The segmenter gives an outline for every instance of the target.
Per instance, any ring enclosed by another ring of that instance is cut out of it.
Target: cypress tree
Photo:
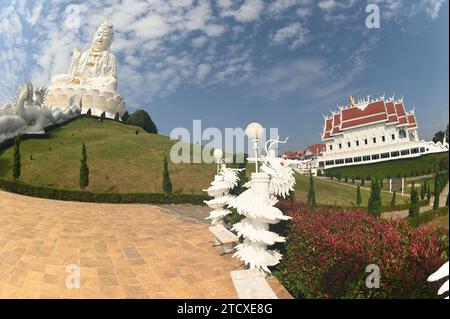
[[[434,198],[433,209],[435,209],[439,208],[440,196],[440,192],[441,192],[439,184],[439,172],[436,172],[435,178],[435,182],[434,184],[435,188],[434,195],[435,196]]]
[[[87,162],[87,156],[86,147],[84,143],[82,143],[81,162],[80,169],[80,173],[79,184],[81,189],[84,190],[89,186],[89,168]]]
[[[359,184],[357,187],[356,202],[357,206],[360,206],[362,203],[361,192]]]
[[[315,192],[313,176],[311,170],[310,172],[310,177],[309,190],[307,200],[307,204],[310,206],[314,207],[318,204],[316,204]]]
[[[20,135],[15,138],[14,142],[13,159],[13,169],[12,167],[13,178],[15,181],[19,180],[19,179],[21,175],[21,156],[20,149],[21,141],[21,137]]]
[[[91,116],[92,112],[90,108],[89,108],[86,114],[87,116]]]
[[[419,195],[417,190],[413,183],[411,190],[410,197],[410,201],[409,216],[418,216],[420,211],[419,199]]]
[[[115,121],[119,121],[120,120],[120,116],[119,112],[117,112],[114,118]]]
[[[429,203],[431,199],[431,187],[430,183],[427,183],[427,191],[426,196]]]
[[[348,176],[345,176],[345,183],[348,183]]]
[[[354,186],[355,182],[355,178],[356,177],[352,176],[352,183]]]
[[[384,184],[383,186],[384,182],[383,178],[381,178],[380,183],[380,188],[383,189],[383,188]]]
[[[365,185],[365,181],[364,176],[361,177],[361,181],[360,185],[363,186]]]
[[[426,181],[421,185],[420,192],[420,199],[423,201],[425,198]]]
[[[369,200],[368,205],[368,212],[374,216],[376,217],[380,217],[381,215],[381,191],[379,183],[377,180],[373,180],[371,184],[371,191]]]
[[[395,208],[396,204],[396,192],[394,189],[390,205],[391,208]]]
[[[164,193],[167,195],[171,193],[172,193],[172,184],[168,167],[168,163],[166,155],[164,155],[163,168],[163,185],[162,185]]]

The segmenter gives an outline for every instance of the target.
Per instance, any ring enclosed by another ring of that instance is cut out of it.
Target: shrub
[[[365,181],[364,177],[361,177],[361,181],[360,185],[363,186],[365,185]]]
[[[348,184],[348,176],[345,176],[344,180],[346,184],[347,182]]]
[[[423,201],[425,198],[425,191],[427,182],[426,179],[422,185],[421,184],[420,193],[420,199]]]
[[[410,197],[410,201],[409,216],[413,217],[414,216],[418,216],[420,211],[419,200],[419,194],[413,183],[411,190]]]
[[[435,209],[439,208],[440,196],[441,188],[440,190],[439,175],[440,175],[439,172],[437,172],[435,178],[435,182],[434,187],[435,185],[434,192],[434,198],[433,209]]]
[[[19,134],[14,140],[13,159],[13,168],[12,166],[13,179],[16,181],[20,178],[21,174],[21,156],[20,149],[21,141],[21,137]]]
[[[396,206],[396,192],[394,189],[392,197],[390,204],[390,207],[393,208],[397,207]]]
[[[106,112],[102,112],[100,116],[101,119],[105,119],[106,117]]]
[[[352,184],[355,184],[355,178],[356,177],[352,176]]]
[[[127,111],[125,111],[124,115],[122,117],[122,121],[123,123],[127,123],[129,118],[129,112]]]
[[[360,206],[362,203],[361,192],[360,187],[358,184],[357,189],[356,202],[357,206]]]
[[[315,195],[314,181],[312,172],[310,171],[309,189],[307,199],[307,203],[309,206],[313,206],[313,207],[317,205]]]
[[[172,184],[168,167],[168,163],[166,155],[164,155],[163,166],[163,183],[162,188],[163,186],[163,192],[167,195],[171,193],[172,191]]]
[[[381,208],[382,204],[381,197],[381,191],[379,183],[377,180],[373,180],[371,184],[371,191],[369,200],[368,205],[368,212],[374,216],[379,217],[381,216]]]
[[[84,143],[82,143],[81,159],[80,172],[79,184],[81,189],[84,190],[89,186],[89,169],[87,163],[87,158],[86,147]]]
[[[120,116],[119,112],[117,112],[114,118],[115,121],[120,121]]]
[[[87,112],[86,113],[87,116],[91,116],[92,112],[90,108],[89,108]]]
[[[95,193],[87,191],[71,190],[66,190],[54,188],[30,185],[19,182],[8,181],[0,178],[0,189],[11,192],[28,196],[50,199],[67,201],[105,203],[124,204],[132,203],[147,204],[181,204],[204,205],[204,201],[212,198],[205,195],[195,194],[171,194],[167,195],[162,193]]]
[[[427,283],[427,277],[438,269],[448,258],[448,228],[421,227],[417,229],[410,228],[405,221],[388,221],[376,218],[360,210],[350,211],[337,211],[330,209],[314,209],[298,203],[289,211],[293,219],[287,240],[285,255],[275,274],[294,297],[299,298],[434,298],[440,283]],[[367,277],[366,266],[374,263],[380,267],[382,277],[379,289],[367,289],[365,282]]]
[[[158,134],[158,130],[155,124],[148,113],[146,111],[142,110],[138,110],[135,112],[128,118],[127,123],[133,125],[140,127],[146,131],[147,132],[153,134]]]

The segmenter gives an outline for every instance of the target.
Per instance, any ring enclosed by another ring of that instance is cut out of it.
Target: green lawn
[[[449,155],[447,151],[446,153],[427,154],[418,158],[404,159],[371,164],[350,166],[339,168],[334,168],[327,171],[335,176],[339,174],[343,177],[348,176],[349,180],[353,176],[364,176],[367,180],[367,177],[378,178],[389,178],[387,177],[395,178],[407,176],[408,177],[425,175],[431,173],[437,169],[440,161],[444,158],[448,159]]]
[[[315,178],[314,180],[315,184],[316,200],[319,205],[335,205],[345,207],[351,207],[356,205],[356,186],[354,185],[340,183],[336,181],[326,180]],[[298,200],[306,201],[309,188],[309,176],[296,174],[297,183],[295,195]],[[362,188],[361,190],[362,200],[362,206],[367,208],[368,201],[370,194],[370,190]],[[388,206],[391,201],[392,195],[387,192],[382,192],[382,198],[383,206]],[[406,204],[409,200],[409,196],[402,197],[400,194],[397,194],[397,205]]]
[[[96,119],[83,117],[51,131],[48,139],[23,140],[21,148],[22,162],[22,174],[21,181],[33,185],[54,187],[71,190],[79,190],[79,172],[82,140],[86,143],[90,176],[90,185],[88,189],[93,192],[118,192],[122,193],[141,192],[162,192],[163,153],[168,154],[175,142],[164,136],[148,134],[141,129],[109,120],[99,124]],[[215,173],[215,164],[184,164],[176,165],[168,161],[174,192],[201,194],[203,189],[209,185]],[[336,205],[346,207],[354,207],[356,200],[356,187],[350,184],[346,184],[315,178],[317,203],[324,205]],[[12,149],[7,149],[0,157],[0,178],[11,178]],[[306,201],[309,184],[309,177],[297,174],[296,199]],[[366,206],[370,193],[368,189],[362,189],[362,206]],[[383,205],[390,205],[391,194],[382,192]],[[402,197],[397,195],[397,205],[404,204],[409,200],[409,196]],[[248,165],[248,175],[254,170],[253,165]]]
[[[162,192],[163,153],[169,155],[170,149],[175,142],[164,136],[148,134],[142,129],[109,120],[99,123],[94,118],[80,118],[64,126],[52,130],[48,139],[23,140],[21,148],[22,164],[22,175],[21,180],[29,184],[54,187],[73,190],[79,189],[79,172],[82,140],[86,143],[90,175],[90,185],[88,190],[95,192]],[[170,163],[169,166],[174,192],[191,193],[202,193],[202,189],[208,186],[214,176],[215,170],[215,164],[183,164],[177,165]],[[0,177],[11,178],[12,149],[10,148],[0,155]],[[140,135],[135,135],[137,129]]]

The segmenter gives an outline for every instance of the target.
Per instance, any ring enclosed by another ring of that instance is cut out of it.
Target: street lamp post
[[[255,163],[256,173],[260,172],[259,171],[258,164],[258,151],[259,141],[262,137],[264,132],[264,130],[261,124],[254,122],[250,124],[249,124],[246,129],[246,133],[249,139],[252,143],[253,148],[255,156]]]

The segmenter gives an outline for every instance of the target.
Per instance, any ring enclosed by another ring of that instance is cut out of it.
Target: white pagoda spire
[[[239,180],[238,175],[239,169],[235,169],[227,168],[225,164],[223,164],[223,152],[217,148],[214,152],[214,156],[218,167],[217,170],[218,172],[213,181],[208,189],[204,190],[210,196],[215,198],[204,203],[213,209],[207,219],[211,220],[212,226],[225,226],[224,219],[231,211],[225,207],[234,196],[229,194],[230,190],[237,186]]]
[[[277,251],[269,250],[268,247],[277,243],[284,242],[285,238],[269,230],[269,225],[278,223],[282,220],[287,220],[291,218],[282,214],[284,213],[274,206],[277,202],[276,196],[284,196],[294,189],[295,181],[293,177],[294,172],[288,165],[284,159],[275,157],[275,152],[267,149],[266,143],[266,157],[259,158],[257,155],[255,161],[262,161],[261,172],[252,173],[251,181],[245,185],[248,189],[237,197],[231,200],[229,206],[237,209],[238,213],[246,217],[242,221],[234,225],[232,229],[245,239],[242,244],[236,246],[236,253],[232,256],[241,259],[251,269],[259,270],[266,273],[270,273],[269,267],[277,265],[283,256]],[[261,137],[251,137],[248,133],[250,140],[256,140]],[[279,143],[279,139],[270,145],[272,146]]]

